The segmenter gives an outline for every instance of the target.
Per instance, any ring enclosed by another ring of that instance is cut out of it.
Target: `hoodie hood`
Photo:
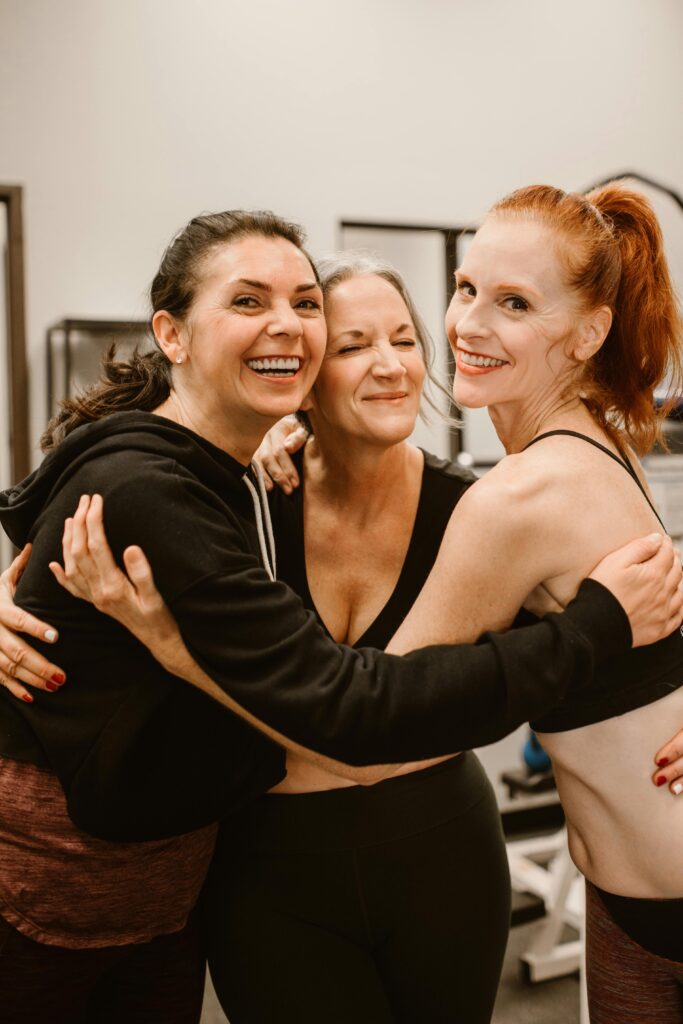
[[[140,412],[121,412],[75,429],[47,456],[39,467],[20,483],[0,493],[0,523],[14,545],[21,549],[31,538],[33,528],[38,518],[53,496],[83,463],[123,449],[142,451],[173,459],[204,479],[219,495],[232,490],[230,501],[251,508],[251,501],[241,482],[248,468],[220,449],[185,427],[152,413]]]

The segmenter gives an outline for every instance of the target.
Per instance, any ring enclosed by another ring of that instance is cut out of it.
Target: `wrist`
[[[563,616],[571,622],[572,626],[591,642],[595,652],[596,664],[608,659],[624,653],[632,647],[633,637],[629,619],[623,607],[609,589],[597,581],[589,578],[582,581],[576,596],[568,605]]]

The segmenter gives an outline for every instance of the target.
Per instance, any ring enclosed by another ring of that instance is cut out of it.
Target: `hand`
[[[630,620],[634,647],[650,644],[668,635],[680,625],[683,614],[683,577],[680,555],[674,548],[670,538],[659,534],[652,534],[646,537],[635,540],[611,553],[598,564],[589,576],[608,588],[621,604]]]
[[[60,668],[43,657],[16,635],[21,632],[50,643],[56,642],[58,635],[55,629],[26,612],[14,603],[16,588],[30,557],[31,545],[27,545],[0,577],[0,684],[4,686],[16,697],[30,703],[34,699],[19,680],[35,688],[54,692],[64,683],[66,676]]]
[[[300,484],[299,477],[290,455],[303,447],[309,436],[308,430],[291,414],[280,420],[267,432],[253,458],[261,467],[264,473],[264,479],[267,489],[271,490],[275,482],[286,494],[290,494]]]
[[[82,496],[74,517],[66,520],[63,538],[64,567],[55,562],[48,565],[58,582],[73,595],[94,604],[97,609],[115,619],[151,650],[156,659],[170,671],[178,674],[178,663],[187,653],[176,622],[155,585],[151,568],[142,550],[134,545],[122,552],[126,573],[117,566],[107,540],[103,523],[103,500],[100,495]]]
[[[683,794],[683,729],[682,729],[656,753],[654,760],[658,767],[652,778],[653,783],[658,786],[668,785],[669,790],[675,795]]]

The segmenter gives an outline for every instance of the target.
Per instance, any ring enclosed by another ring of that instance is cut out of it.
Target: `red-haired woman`
[[[567,605],[585,568],[612,547],[648,529],[663,529],[636,456],[648,451],[661,432],[653,391],[666,377],[680,389],[682,329],[655,214],[644,197],[614,182],[583,197],[540,185],[518,191],[494,205],[456,274],[456,291],[447,315],[447,330],[456,361],[455,399],[467,407],[487,407],[508,455],[462,498],[453,516],[434,571],[419,599],[410,626],[430,641],[474,637],[485,627],[507,627],[520,605],[537,616]],[[680,1022],[683,1014],[683,807],[652,787],[649,774],[650,752],[683,716],[683,637],[678,629],[666,639],[610,663],[591,692],[571,698],[533,724],[552,759],[567,818],[572,857],[587,879],[587,964],[592,1024]],[[457,581],[468,579],[466,596]]]

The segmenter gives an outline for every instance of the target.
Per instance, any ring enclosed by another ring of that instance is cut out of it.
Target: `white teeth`
[[[483,367],[501,366],[506,365],[506,361],[483,356],[479,356],[460,350],[461,361],[468,365]]]
[[[299,370],[301,362],[300,357],[274,358],[253,359],[247,360],[247,365],[253,370],[260,372],[271,372],[276,371],[288,373],[295,373]]]

